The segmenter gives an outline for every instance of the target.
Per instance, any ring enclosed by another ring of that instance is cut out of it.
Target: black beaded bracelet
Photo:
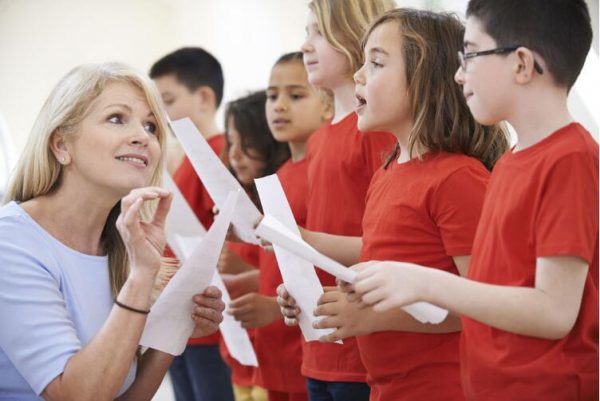
[[[127,310],[141,314],[145,314],[145,315],[149,314],[150,310],[143,310],[131,307],[120,302],[115,298],[114,301],[115,304],[120,307]]]

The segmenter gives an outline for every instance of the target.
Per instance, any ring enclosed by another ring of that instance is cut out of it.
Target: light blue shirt
[[[82,254],[68,247],[53,237],[38,224],[14,201],[0,208],[0,401],[36,401],[43,400],[39,396],[50,382],[63,372],[69,359],[91,340],[107,319],[113,304],[108,271],[108,257]],[[133,363],[120,394],[130,386],[135,376],[136,364]]]

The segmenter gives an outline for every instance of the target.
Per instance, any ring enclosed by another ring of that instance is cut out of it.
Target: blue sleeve
[[[25,379],[37,395],[41,394],[49,383],[63,372],[68,360],[82,347],[67,310],[65,301],[60,289],[61,276],[57,265],[49,251],[44,246],[44,240],[33,230],[28,230],[24,221],[11,222],[2,219],[0,226],[0,347],[15,368]]]

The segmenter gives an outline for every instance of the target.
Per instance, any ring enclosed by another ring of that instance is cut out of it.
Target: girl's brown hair
[[[369,27],[363,40],[363,49],[370,34],[379,26],[386,23],[393,23],[397,25],[402,39],[402,52],[404,60],[407,86],[407,94],[410,100],[410,111],[413,124],[409,139],[409,151],[411,156],[422,146],[430,151],[443,151],[451,153],[461,153],[477,158],[490,170],[498,159],[507,149],[509,144],[507,132],[501,125],[485,126],[478,124],[471,115],[459,85],[455,83],[454,76],[459,66],[457,52],[462,49],[464,26],[455,14],[400,8],[388,12],[379,18]],[[399,147],[389,158],[386,165],[398,156]]]

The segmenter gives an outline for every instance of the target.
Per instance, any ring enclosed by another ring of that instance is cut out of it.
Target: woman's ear
[[[61,129],[57,129],[51,134],[49,146],[52,152],[56,158],[58,162],[62,165],[67,165],[71,162],[71,158],[68,150],[66,144],[65,135]]]

